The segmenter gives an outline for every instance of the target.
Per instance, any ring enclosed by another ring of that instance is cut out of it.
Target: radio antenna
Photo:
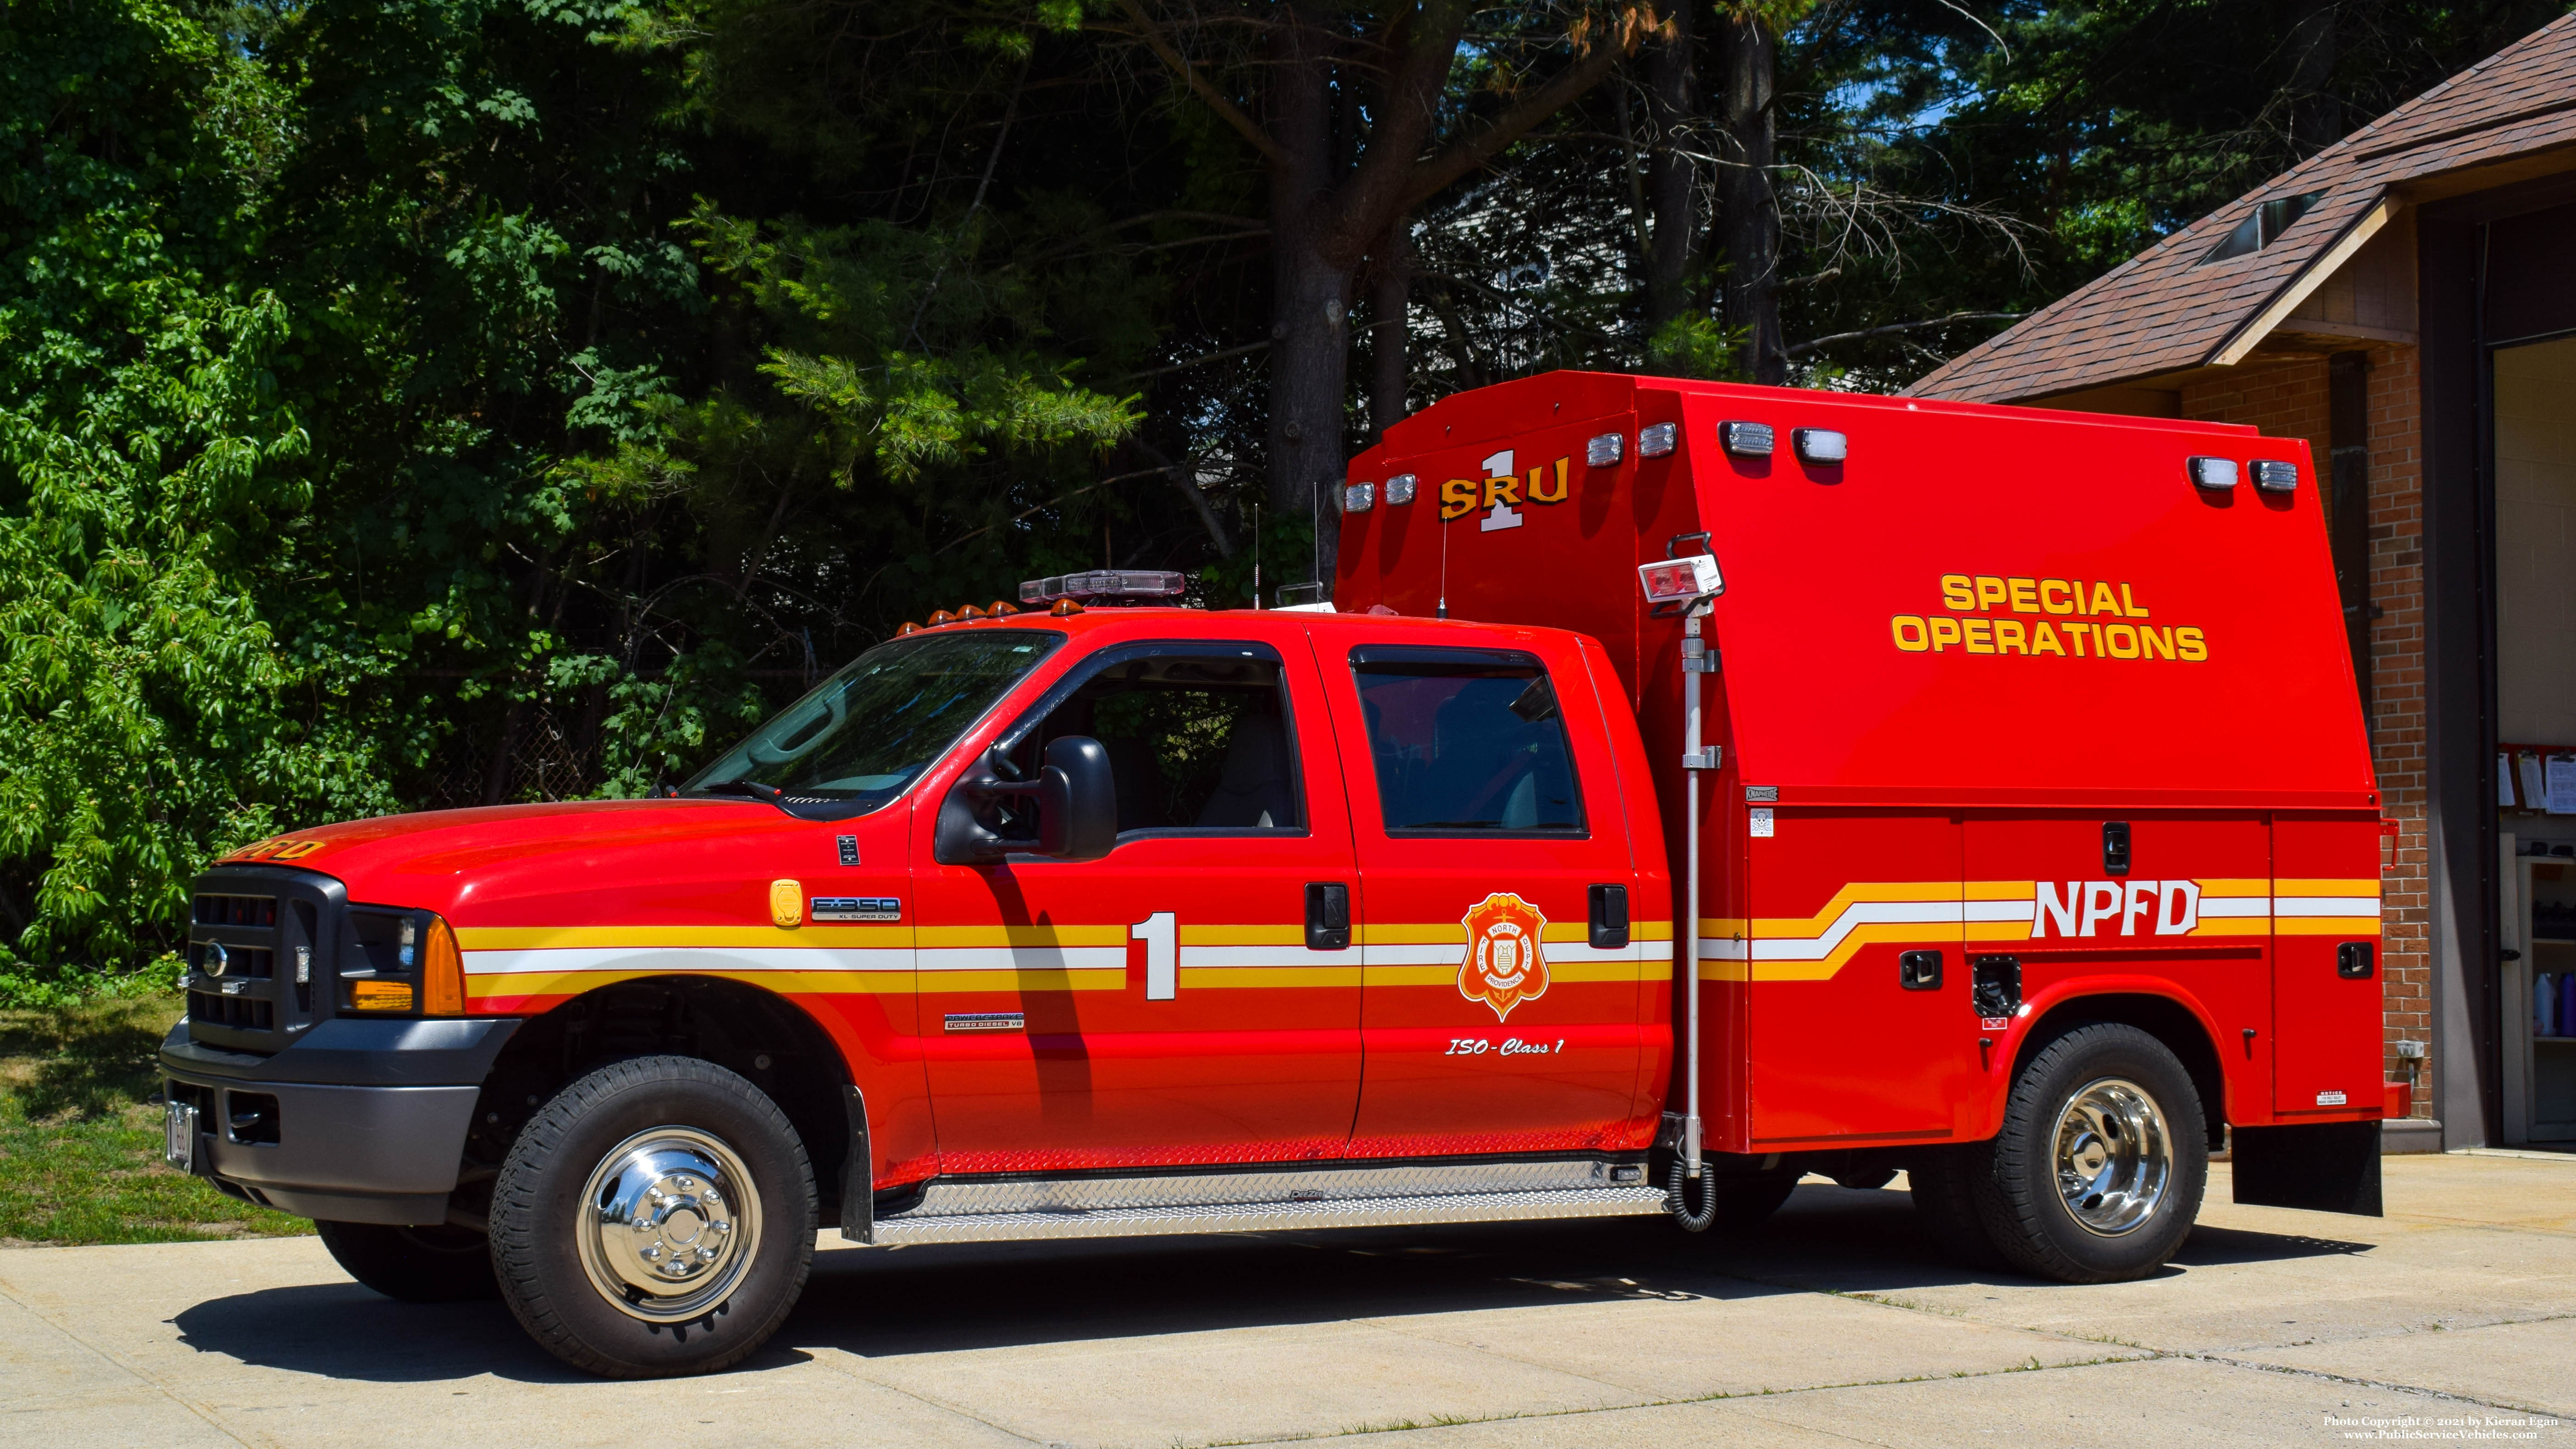
[[[1257,501],[1253,504],[1253,531],[1254,553],[1252,581],[1253,608],[1258,612],[1262,607],[1260,505]]]
[[[1448,617],[1445,594],[1446,565],[1449,534],[1447,520],[1441,523],[1442,548],[1439,572],[1438,597],[1435,612],[1435,618],[1444,619]]]

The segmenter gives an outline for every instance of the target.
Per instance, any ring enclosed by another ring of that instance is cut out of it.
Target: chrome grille
[[[280,1050],[297,1034],[328,1013],[332,947],[346,926],[345,893],[338,881],[308,870],[261,865],[219,867],[199,877],[191,904],[186,983],[190,1040],[225,1050],[262,1054]]]

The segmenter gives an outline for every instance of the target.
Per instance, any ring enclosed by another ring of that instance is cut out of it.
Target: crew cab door
[[[1032,779],[1049,740],[1071,734],[1099,738],[1113,761],[1120,815],[1118,844],[1106,858],[1078,863],[1021,855],[994,864],[938,865],[933,807],[918,811],[920,1011],[942,1172],[977,1173],[1298,1160],[1339,1156],[1348,1137],[1360,1072],[1358,951],[1325,936],[1309,945],[1308,909],[1355,911],[1356,877],[1337,761],[1310,652],[1284,656],[1268,643],[1176,640],[1108,646],[1079,663],[1005,727],[986,733]]]
[[[1638,977],[1650,969],[1661,992],[1670,957],[1645,963],[1628,919],[1639,892],[1613,761],[1598,721],[1598,704],[1580,655],[1555,641],[1522,650],[1361,645],[1324,662],[1350,789],[1361,880],[1368,900],[1362,1018],[1367,1057],[1351,1151],[1355,1158],[1575,1150],[1625,1145],[1632,1138],[1645,1005]]]

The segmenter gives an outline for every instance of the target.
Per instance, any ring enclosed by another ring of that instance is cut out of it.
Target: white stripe
[[[1634,954],[1633,959],[1642,962],[1669,962],[1675,959],[1677,948],[1673,941],[1634,941],[1631,948]]]
[[[1464,943],[1387,945],[1371,943],[1362,947],[1364,964],[1375,966],[1428,965],[1459,965],[1464,957]]]
[[[2265,897],[2213,897],[2203,896],[2198,904],[2197,914],[2200,919],[2227,918],[2262,918],[2271,914],[2270,901]]]
[[[604,970],[749,971],[911,971],[913,951],[907,949],[656,947],[652,948],[547,948],[516,950],[467,950],[461,954],[468,975],[493,975]]]
[[[1830,956],[1843,939],[1862,924],[1881,923],[1912,924],[1964,924],[1963,904],[1959,902],[1861,902],[1848,905],[1825,934],[1816,939],[1776,938],[1757,939],[1752,943],[1754,960],[1821,960]]]
[[[1125,969],[1128,954],[1125,946],[1098,947],[972,947],[922,948],[917,952],[920,970],[929,971]]]
[[[1718,937],[1702,937],[1699,943],[1699,955],[1701,960],[1745,960],[1748,955],[1745,942],[1737,939]]]
[[[1261,967],[1294,968],[1360,964],[1360,948],[1353,947],[1336,950],[1319,950],[1296,946],[1238,946],[1216,947],[1180,946],[1178,964],[1183,968]]]
[[[1964,919],[1968,922],[2028,922],[2035,919],[2036,905],[2035,900],[1988,900],[1966,902],[1964,906]]]
[[[2275,897],[2272,903],[2274,915],[2284,917],[2378,917],[2381,913],[2381,900],[2377,897],[2304,896],[2300,897]]]

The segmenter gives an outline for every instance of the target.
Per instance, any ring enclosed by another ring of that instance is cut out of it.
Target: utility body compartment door
[[[1497,648],[1357,647],[1323,660],[1351,791],[1356,849],[1370,917],[1363,932],[1365,1069],[1352,1156],[1389,1157],[1641,1148],[1652,1138],[1652,1104],[1640,1113],[1638,1080],[1648,1009],[1644,990],[1666,991],[1671,943],[1635,921],[1641,882],[1629,846],[1620,781],[1585,660],[1561,639],[1525,642],[1498,630]]]
[[[2021,993],[2036,1019],[2066,1000],[2096,993],[2173,1001],[2173,1029],[2203,1030],[2180,1013],[2204,1017],[2235,1121],[2268,1119],[2264,1085],[2271,1072],[2270,828],[2261,814],[2113,812],[1973,813],[1966,822],[1970,954],[2009,954],[2020,962]],[[1993,1101],[2009,1083],[1999,1074]],[[1997,1073],[2011,1067],[1998,1050]]]
[[[2283,815],[2275,820],[2273,901],[2275,1018],[2274,1107],[2286,1121],[2311,1120],[2319,1113],[2377,1115],[2384,1109],[2379,834],[2375,819]]]
[[[1946,1137],[1973,1083],[1978,1063],[1970,968],[1961,951],[1960,826],[1951,814],[1751,803],[1738,799],[1725,807],[1745,812],[1750,920],[1705,920],[1706,954],[1745,974],[1750,1005],[1751,1143],[1756,1152],[1857,1137]],[[1938,969],[1938,986],[1929,986],[1913,972]]]

